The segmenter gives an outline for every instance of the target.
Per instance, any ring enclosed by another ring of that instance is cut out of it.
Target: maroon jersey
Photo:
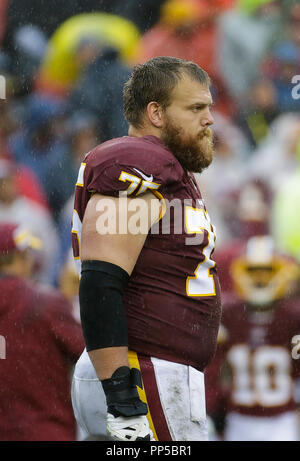
[[[223,307],[222,324],[224,336],[224,340],[218,349],[216,365],[220,368],[220,355],[223,354],[223,365],[226,361],[232,379],[231,384],[227,386],[227,411],[233,411],[248,415],[265,416],[274,416],[295,409],[296,405],[294,398],[294,382],[300,375],[300,359],[297,360],[297,354],[293,355],[294,342],[300,331],[300,299],[296,298],[292,300],[277,301],[271,309],[264,312],[255,311],[237,298],[228,303],[223,301]],[[210,367],[212,376],[216,375],[213,361]]]
[[[0,366],[0,440],[13,441],[35,441],[76,440],[76,424],[72,408],[70,394],[70,381],[71,365],[77,361],[84,347],[83,339],[80,325],[74,319],[72,313],[72,307],[61,294],[52,289],[45,289],[17,277],[0,277],[0,334],[5,340],[5,356],[1,355]]]
[[[140,137],[124,137],[105,142],[96,148],[87,155],[80,169],[76,186],[73,225],[73,252],[80,271],[79,253],[81,225],[87,204],[92,192],[96,191],[106,195],[117,196],[121,193],[137,197],[150,190],[164,202],[164,213],[160,221],[151,228],[136,264],[123,298],[128,318],[129,348],[141,354],[190,365],[202,371],[215,352],[216,339],[221,312],[219,283],[215,264],[211,259],[215,241],[215,230],[211,223],[198,188],[192,175],[184,171],[179,162],[157,137],[153,136]]]

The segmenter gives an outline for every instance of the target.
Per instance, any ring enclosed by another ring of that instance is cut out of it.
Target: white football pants
[[[147,416],[151,428],[156,440],[167,441],[203,441],[208,440],[205,403],[204,375],[192,367],[154,358],[138,356],[135,352],[129,351],[129,366],[140,369],[142,375],[144,390],[139,390],[140,398],[148,404],[149,411]],[[86,350],[84,350],[75,367],[73,376],[71,393],[74,412],[77,422],[83,432],[81,438],[104,438],[106,433],[106,402],[105,395]]]
[[[299,441],[299,422],[298,415],[294,412],[288,412],[277,416],[261,417],[232,413],[228,413],[226,420],[226,424],[224,438],[225,441]]]

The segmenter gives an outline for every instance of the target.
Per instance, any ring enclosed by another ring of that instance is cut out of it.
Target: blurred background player
[[[68,252],[65,260],[61,270],[59,274],[58,283],[59,288],[61,292],[65,297],[69,301],[73,308],[73,314],[80,324],[79,294],[79,279],[78,274],[71,247]]]
[[[28,197],[25,190],[20,187],[21,168],[12,162],[0,159],[0,222],[12,221],[24,226],[40,239],[42,243],[40,251],[35,254],[35,269],[31,275],[38,281],[45,283],[49,282],[51,274],[53,273],[55,265],[55,258],[58,245],[58,234],[51,214],[48,207],[39,202],[32,196]],[[34,184],[33,178],[29,178],[29,183]]]
[[[300,331],[300,296],[299,291],[300,269],[298,264],[289,257],[274,250],[273,239],[267,236],[249,238],[246,249],[231,261],[230,270],[234,290],[224,296],[222,323],[219,334],[219,344],[216,356],[206,373],[206,388],[208,392],[208,411],[218,423],[225,415],[225,425],[223,437],[225,441],[293,441],[300,440],[300,430],[298,409],[299,405],[300,361],[292,357],[293,339]]]
[[[78,167],[85,153],[101,141],[108,139],[113,131],[125,128],[126,121],[119,118],[122,103],[118,81],[135,62],[163,54],[195,60],[213,76],[215,160],[211,168],[199,178],[200,189],[218,231],[218,258],[220,280],[223,290],[229,291],[232,282],[227,271],[232,259],[232,252],[238,255],[250,236],[269,233],[274,237],[277,247],[299,259],[300,240],[298,204],[299,200],[299,170],[296,156],[299,139],[300,88],[290,77],[300,75],[300,0],[126,0],[46,0],[0,0],[0,75],[6,81],[6,100],[0,99],[0,158],[11,162],[15,170],[13,182],[0,164],[0,222],[12,219],[27,225],[45,244],[39,254],[34,276],[39,282],[57,287],[69,247],[74,185]],[[96,42],[98,47],[114,47],[113,53],[93,53]],[[82,131],[83,118],[88,121],[89,129]],[[108,106],[111,97],[114,101],[113,107]],[[90,121],[96,114],[96,123]]]
[[[56,290],[39,286],[30,281],[33,267],[32,250],[40,247],[40,241],[17,224],[9,223],[0,223],[0,331],[5,340],[6,357],[0,362],[0,441],[33,441],[76,440],[76,425],[72,409],[70,395],[70,384],[71,368],[83,350],[83,340],[80,326],[73,316],[71,306],[65,297]]]

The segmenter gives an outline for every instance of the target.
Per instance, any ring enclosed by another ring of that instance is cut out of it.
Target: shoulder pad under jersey
[[[163,190],[172,184],[177,183],[182,179],[184,172],[180,164],[171,152],[164,145],[160,139],[154,136],[138,137],[125,136],[111,140],[99,145],[88,154],[82,164],[78,179],[77,185],[84,186],[90,192],[98,192],[105,195],[117,196],[121,193],[130,196],[138,196],[150,190]]]

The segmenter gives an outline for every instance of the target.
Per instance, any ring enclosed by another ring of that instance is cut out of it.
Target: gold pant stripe
[[[158,439],[154,426],[147,399],[145,391],[145,387],[143,383],[143,390],[138,387],[137,387],[140,399],[144,402],[147,403],[149,411],[148,412],[147,417],[149,424],[154,436],[155,440],[159,440]],[[139,369],[141,372],[141,370],[138,358],[137,353],[132,351],[128,351],[128,358],[130,367]]]

